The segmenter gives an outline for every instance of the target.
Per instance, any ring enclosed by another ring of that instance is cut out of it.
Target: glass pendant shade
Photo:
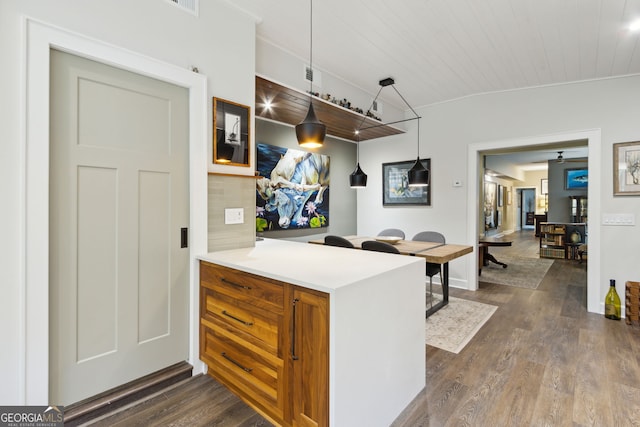
[[[413,187],[429,186],[429,170],[425,169],[421,162],[418,156],[416,161],[412,168],[408,172],[408,185]]]
[[[326,126],[318,120],[315,114],[312,102],[310,101],[309,109],[305,119],[295,127],[298,144],[303,147],[312,148],[322,147],[326,133]]]
[[[362,170],[358,162],[355,170],[352,173],[349,178],[350,182],[350,188],[362,188],[366,187],[367,181],[367,176]]]

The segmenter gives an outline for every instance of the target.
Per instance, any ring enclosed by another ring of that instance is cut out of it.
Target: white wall
[[[25,133],[30,124],[24,122],[26,78],[24,64],[26,40],[24,22],[27,17],[103,42],[122,47],[150,58],[187,69],[194,65],[208,79],[208,97],[216,96],[253,106],[254,102],[255,38],[254,22],[222,0],[200,2],[199,18],[181,11],[168,2],[152,0],[93,2],[78,0],[55,1],[41,0],[2,0],[0,4],[0,55],[3,59],[0,83],[0,142],[0,194],[4,205],[0,212],[0,238],[3,243],[0,253],[1,266],[0,271],[0,324],[5,325],[0,333],[3,350],[0,354],[0,404],[23,404],[27,400],[25,388],[26,344],[30,341],[24,336],[31,323],[40,322],[45,313],[25,313],[26,300],[29,290],[25,286],[29,272],[25,267],[25,247],[24,243],[26,216],[34,213],[25,211]],[[210,103],[207,108],[208,122],[212,123]],[[198,167],[207,169],[207,162],[202,160]],[[234,67],[219,66],[224,63],[233,62]],[[47,378],[41,378],[41,382],[46,388]],[[206,139],[211,140],[211,125]],[[229,34],[233,34],[233,43],[229,42]]]
[[[612,156],[612,143],[640,140],[640,104],[637,100],[640,76],[629,76],[621,78],[545,87],[476,96],[419,109],[418,113],[423,117],[421,127],[421,156],[431,158],[434,185],[433,206],[429,208],[383,208],[381,204],[380,163],[415,158],[415,130],[408,135],[372,141],[361,145],[361,164],[370,176],[371,185],[358,193],[358,234],[370,234],[379,229],[381,224],[402,226],[408,234],[425,229],[436,229],[444,233],[449,241],[474,244],[474,237],[469,235],[466,225],[468,206],[477,204],[477,200],[468,200],[466,187],[478,184],[473,182],[464,182],[464,188],[452,188],[452,180],[466,178],[468,168],[472,168],[467,157],[467,151],[478,145],[499,145],[500,141],[530,139],[538,143],[559,134],[572,134],[581,131],[596,130],[591,134],[601,134],[601,157],[590,150],[590,177],[600,175],[601,181],[591,183],[590,191],[596,191],[601,204],[589,203],[590,233],[600,235],[600,248],[590,248],[589,257],[596,256],[602,267],[600,275],[594,280],[600,284],[597,295],[589,295],[602,303],[609,278],[616,279],[621,291],[625,280],[640,280],[640,274],[635,266],[640,247],[640,227],[604,227],[599,224],[600,213],[633,213],[640,220],[640,197],[613,197]],[[453,262],[451,268],[452,284],[473,288],[473,269],[465,268],[464,263],[473,261],[469,256]]]

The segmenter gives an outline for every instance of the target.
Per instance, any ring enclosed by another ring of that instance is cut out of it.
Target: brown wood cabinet
[[[256,410],[276,424],[288,426],[327,426],[329,414],[328,367],[329,326],[328,321],[328,295],[241,271],[201,261],[200,272],[200,357],[208,366],[208,374],[226,386]]]
[[[293,316],[291,352],[291,370],[293,374],[292,397],[293,420],[295,426],[328,426],[328,412],[329,336],[328,298],[326,294],[297,287],[293,287]]]

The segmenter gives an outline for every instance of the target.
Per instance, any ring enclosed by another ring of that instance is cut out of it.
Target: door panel
[[[77,182],[78,191],[77,202],[77,302],[77,358],[79,362],[117,351],[117,320],[116,316],[117,308],[117,236],[116,232],[117,226],[117,173],[115,169],[91,167],[79,167]],[[92,230],[83,233],[79,230]]]
[[[170,308],[169,303],[171,287],[170,264],[171,254],[169,250],[171,242],[170,235],[171,231],[170,214],[171,196],[170,175],[163,173],[141,171],[139,175],[139,200],[140,218],[146,220],[139,222],[139,306],[138,343],[165,336],[169,333]]]
[[[72,55],[51,50],[50,255],[50,402],[67,405],[94,395],[188,358],[188,249],[180,247],[180,229],[188,226],[188,93],[186,89]]]

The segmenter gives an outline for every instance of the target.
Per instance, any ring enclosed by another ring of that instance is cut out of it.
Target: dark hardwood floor
[[[480,282],[479,292],[451,289],[451,295],[499,306],[497,310],[460,354],[453,354],[427,345],[426,388],[398,418],[392,426],[640,426],[640,328],[628,326],[622,321],[612,321],[586,311],[586,265],[577,261],[555,260],[537,290],[525,289]],[[524,256],[535,256],[539,243],[530,230],[511,234],[515,238],[512,250],[520,252]],[[498,260],[501,252],[511,248],[490,248]]]
[[[626,325],[623,321],[612,321],[586,311],[586,265],[576,261],[556,260],[537,289],[524,289],[481,282],[478,292],[451,289],[451,295],[498,306],[497,311],[458,355],[427,346],[426,387],[394,422],[392,426],[640,426],[640,328]],[[155,396],[151,399],[124,409],[109,417],[96,421],[93,425],[117,426],[265,426],[270,424],[208,376],[197,376]],[[526,256],[536,256],[538,243],[531,230],[512,234],[515,239],[513,248],[490,248],[499,260],[500,251],[512,249]]]

